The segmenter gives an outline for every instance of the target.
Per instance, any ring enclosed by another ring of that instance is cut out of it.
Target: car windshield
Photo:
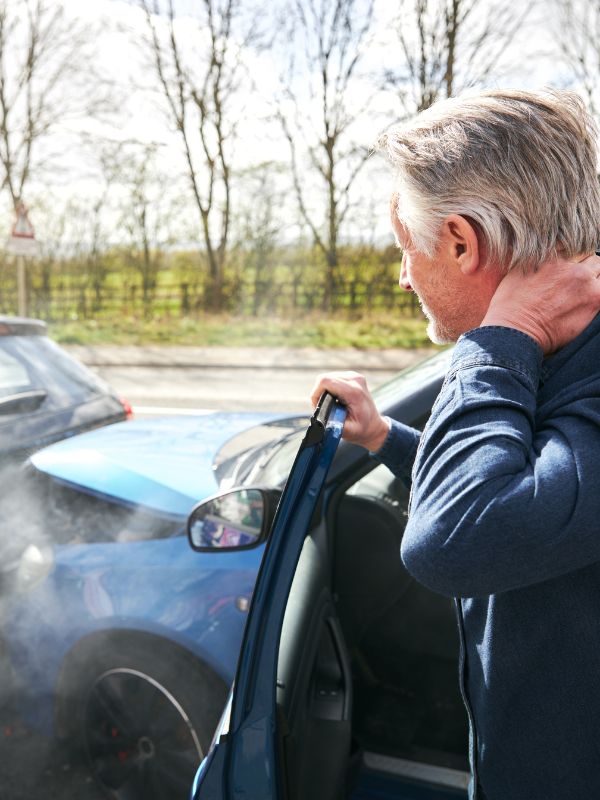
[[[231,438],[218,452],[213,465],[221,489],[236,485],[259,483],[269,486],[278,486],[284,483],[290,470],[301,440],[308,424],[308,417],[303,416],[275,420],[251,428]]]
[[[421,386],[442,371],[446,371],[449,366],[453,350],[449,348],[442,351],[429,358],[401,371],[390,380],[375,389],[373,395],[377,406],[380,411],[384,410],[400,398]]]

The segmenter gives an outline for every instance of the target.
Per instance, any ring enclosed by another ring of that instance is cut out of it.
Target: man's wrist
[[[389,434],[391,426],[389,419],[386,417],[380,417],[379,424],[377,432],[364,443],[365,448],[371,452],[376,452],[381,449]]]

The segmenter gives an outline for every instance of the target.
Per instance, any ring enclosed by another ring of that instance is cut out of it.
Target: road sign
[[[17,278],[18,312],[20,316],[27,316],[27,293],[25,269],[25,257],[35,257],[38,253],[38,244],[35,239],[35,232],[28,215],[27,209],[23,202],[18,202],[16,209],[16,219],[6,244],[5,250],[10,255],[17,256]]]
[[[23,202],[19,202],[16,209],[16,220],[11,232],[11,237],[16,238],[35,239],[35,234],[33,226],[30,222],[27,209]]]
[[[26,206],[21,202],[17,205],[16,212],[16,219],[6,244],[6,251],[9,255],[34,257],[38,254],[39,246],[35,239],[35,232],[32,224],[29,218]]]
[[[39,250],[38,244],[35,239],[12,237],[11,235],[6,243],[5,251],[10,255],[17,256],[33,257],[37,255]]]

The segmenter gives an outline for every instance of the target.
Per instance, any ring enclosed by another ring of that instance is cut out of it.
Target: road
[[[45,800],[107,800],[95,782],[86,766],[80,761],[73,758],[66,748],[38,732],[29,728],[8,710],[0,711],[0,797],[4,800],[34,800],[41,797]]]
[[[72,347],[68,350],[96,371],[133,405],[138,413],[188,413],[193,410],[217,409],[234,411],[243,410],[256,411],[263,410],[305,412],[309,410],[308,398],[316,376],[320,372],[340,369],[362,371],[372,388],[388,380],[400,369],[424,358],[433,350],[398,350],[362,351],[351,349],[332,350],[275,348],[127,347]]]
[[[185,368],[167,367],[156,368],[138,367],[107,367],[99,368],[99,373],[124,397],[131,403],[137,413],[159,413],[166,408],[169,412],[180,413],[196,409],[215,409],[231,411],[258,411],[263,410],[301,412],[309,412],[309,397],[317,372],[313,369],[294,369],[282,370],[266,368],[259,369],[210,367],[198,368],[189,367]],[[394,372],[378,371],[368,375],[370,385],[374,387],[393,376]]]

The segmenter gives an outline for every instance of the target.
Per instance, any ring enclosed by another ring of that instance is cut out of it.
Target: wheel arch
[[[97,654],[113,651],[118,652],[120,648],[139,645],[141,649],[163,658],[171,656],[177,661],[189,664],[191,672],[202,673],[204,679],[210,683],[211,689],[223,695],[225,701],[229,687],[223,677],[196,654],[174,641],[149,632],[128,628],[118,628],[88,633],[76,642],[66,654],[59,669],[55,689],[54,713],[56,732],[59,738],[67,738],[73,718],[73,706],[79,677],[84,666],[90,663]]]

